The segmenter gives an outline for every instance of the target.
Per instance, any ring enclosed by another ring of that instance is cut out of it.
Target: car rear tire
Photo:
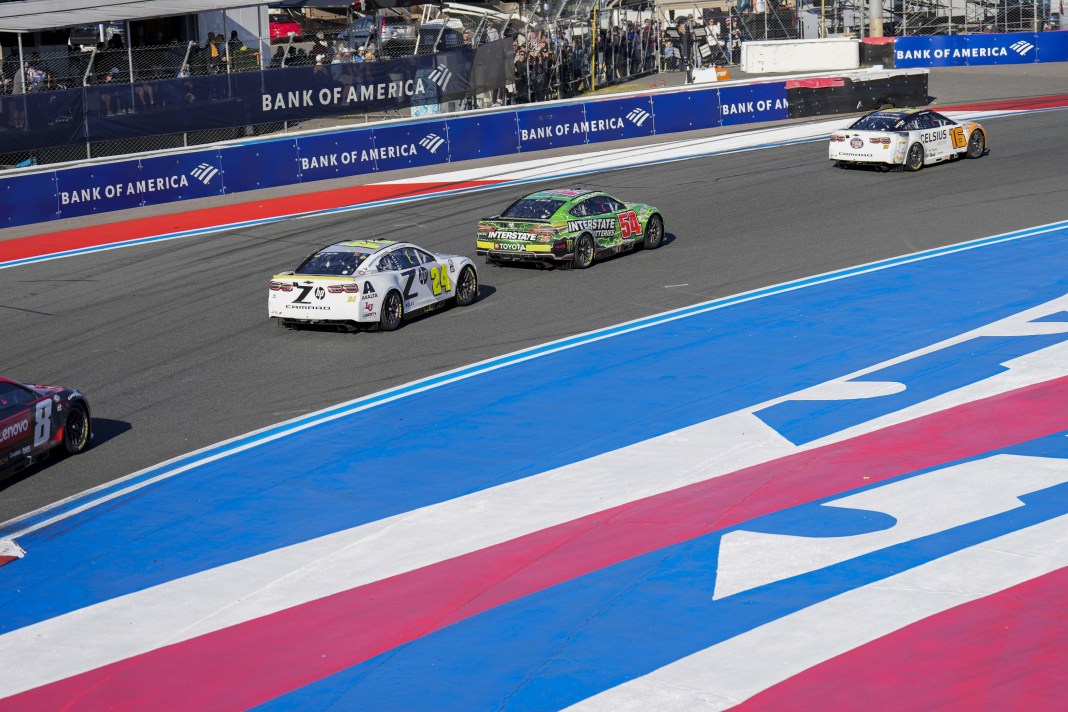
[[[985,151],[985,135],[982,130],[974,129],[969,138],[967,148],[964,156],[969,159],[977,159],[981,157]]]
[[[575,243],[574,254],[572,262],[573,269],[585,269],[591,266],[595,257],[595,248],[592,236],[588,233],[584,233],[578,237]]]
[[[643,249],[654,249],[661,245],[664,235],[664,224],[661,216],[655,214],[648,219],[642,244]]]
[[[923,168],[925,155],[923,147],[920,143],[913,143],[908,150],[903,167],[905,171],[914,172],[918,171]]]
[[[89,442],[91,431],[91,423],[89,414],[84,405],[74,402],[68,408],[68,413],[64,424],[63,439],[63,445],[66,452],[71,455],[80,453],[85,450]]]
[[[403,320],[404,310],[403,301],[399,292],[394,290],[388,293],[382,303],[379,325],[379,330],[384,332],[395,331],[400,327]]]
[[[473,267],[467,265],[461,271],[456,284],[455,297],[457,306],[467,306],[473,303],[477,297],[478,293],[478,282],[476,273]]]

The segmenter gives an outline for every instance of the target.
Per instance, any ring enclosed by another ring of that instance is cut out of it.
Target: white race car
[[[278,319],[283,326],[292,327],[308,324],[343,326],[353,328],[366,324],[387,332],[397,329],[405,318],[437,309],[450,300],[463,307],[474,302],[478,293],[478,276],[472,261],[464,256],[434,254],[411,243],[383,240],[357,240],[332,244],[307,257],[296,270],[273,275],[269,285],[268,307],[269,317]]]
[[[847,128],[836,131],[830,136],[829,157],[836,165],[861,164],[886,165],[916,172],[926,165],[949,160],[962,156],[974,159],[983,156],[987,145],[985,128],[973,121],[957,122],[934,111],[926,109],[877,110],[859,119]]]

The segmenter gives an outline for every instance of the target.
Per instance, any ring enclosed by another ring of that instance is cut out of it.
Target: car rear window
[[[351,251],[328,251],[324,250],[309,257],[294,271],[298,274],[331,275],[351,275],[367,258],[370,253]]]
[[[902,116],[895,114],[881,114],[877,113],[864,116],[849,127],[852,129],[871,131],[898,131],[903,130],[906,122]]]
[[[534,219],[548,219],[564,205],[566,201],[546,198],[524,198],[515,202],[501,214],[502,217],[511,218]]]

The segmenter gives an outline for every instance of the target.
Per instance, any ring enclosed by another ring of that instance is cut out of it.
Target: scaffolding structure
[[[883,7],[884,36],[946,35],[991,32],[1037,32],[1058,28],[1060,2],[1047,0],[884,0]],[[868,36],[870,0],[802,0],[799,9],[799,25],[801,37]]]

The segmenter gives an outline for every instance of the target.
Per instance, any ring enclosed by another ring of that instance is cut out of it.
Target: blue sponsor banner
[[[377,171],[384,171],[449,162],[449,154],[445,121],[431,121],[412,124],[377,128],[373,129]]]
[[[1068,32],[1057,31],[1055,32],[1040,32],[1035,35],[1035,43],[1037,47],[1037,62],[1068,62]]]
[[[297,166],[299,165],[296,139],[285,139],[230,147],[220,152],[221,156],[225,190],[230,193],[289,185],[299,182]]]
[[[1056,60],[1041,58],[1038,51],[1039,33],[1006,33],[941,36],[920,36],[896,38],[894,44],[894,60],[896,68],[966,66],[1022,64]],[[1068,58],[1068,42],[1051,40],[1045,43],[1050,57],[1056,56],[1059,50]]]
[[[181,154],[140,160],[140,176],[130,184],[135,194],[140,196],[142,206],[221,195],[225,192],[223,182],[222,165],[218,149],[187,154]]]
[[[724,126],[770,121],[789,118],[789,110],[785,82],[766,83],[719,88],[720,102],[720,116]]]
[[[141,174],[139,160],[120,162],[74,168],[57,172],[58,216],[62,218],[76,217],[117,210],[140,207],[143,199],[137,184]]]
[[[587,139],[589,143],[622,139],[644,137],[653,135],[654,131],[651,97],[647,96],[594,102],[586,104],[586,127]]]
[[[554,106],[541,109],[527,109],[518,111],[519,145],[521,153],[565,146],[579,145],[586,143],[586,132],[582,125],[585,120],[584,104]]]
[[[59,219],[55,171],[16,176],[0,180],[0,227],[11,227]]]
[[[715,89],[654,95],[652,101],[656,134],[661,134],[719,127],[720,123],[720,113],[719,92]]]
[[[336,177],[372,173],[376,171],[373,133],[372,129],[361,129],[335,134],[329,134],[301,137],[297,140],[297,169],[299,173],[299,183],[327,179]]]
[[[509,112],[486,114],[469,117],[451,118],[447,120],[448,137],[450,157],[451,161],[462,161],[476,158],[514,154],[519,151],[517,113]]]

